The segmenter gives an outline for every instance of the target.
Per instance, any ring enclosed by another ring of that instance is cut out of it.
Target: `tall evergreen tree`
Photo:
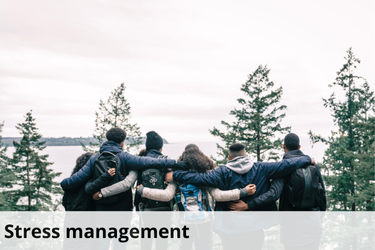
[[[99,142],[95,143],[90,143],[89,147],[82,144],[83,149],[88,152],[98,153],[101,144],[106,141],[105,135],[108,130],[113,127],[117,127],[121,128],[125,130],[127,134],[125,149],[127,151],[134,147],[139,149],[139,146],[142,142],[140,128],[135,124],[131,124],[129,120],[131,112],[131,108],[125,97],[125,87],[124,83],[120,83],[122,84],[114,90],[109,97],[106,103],[100,100],[99,107],[99,112],[94,113],[96,117],[95,122],[95,131],[93,137]]]
[[[16,128],[19,130],[22,136],[21,143],[13,142],[16,151],[13,154],[13,167],[17,177],[15,184],[21,188],[14,191],[14,196],[17,202],[15,210],[37,211],[40,210],[50,210],[53,206],[53,195],[61,194],[62,192],[59,183],[53,181],[54,178],[61,175],[61,172],[55,173],[50,167],[53,163],[47,161],[48,155],[40,155],[39,153],[45,148],[44,141],[39,141],[42,135],[37,132],[36,124],[31,112],[30,110],[25,117],[25,122],[17,124]]]
[[[15,176],[11,169],[11,165],[10,160],[6,154],[7,148],[8,147],[3,145],[2,140],[2,132],[4,124],[4,122],[0,124],[0,211],[10,211],[14,205],[11,193],[10,193],[9,189],[13,187],[13,182],[15,178]]]
[[[332,135],[326,139],[319,135],[309,132],[310,137],[313,143],[322,142],[329,146],[325,153],[322,166],[326,175],[325,180],[328,187],[327,192],[327,198],[328,204],[332,210],[374,210],[375,181],[374,170],[374,133],[375,129],[374,116],[374,93],[370,91],[369,85],[366,81],[362,86],[358,86],[358,82],[364,80],[362,77],[354,75],[353,71],[361,61],[353,54],[350,47],[345,58],[346,62],[341,69],[337,72],[337,76],[331,87],[336,86],[341,88],[345,93],[345,97],[338,101],[334,92],[327,100],[323,98],[324,106],[330,108],[334,122],[338,127],[338,131],[332,132]]]
[[[255,155],[258,162],[259,161],[273,159],[280,159],[277,150],[282,148],[282,138],[275,138],[277,133],[285,133],[290,131],[290,127],[283,127],[279,124],[284,117],[286,113],[278,114],[278,112],[286,109],[286,105],[279,105],[283,91],[281,87],[274,89],[274,83],[270,80],[268,75],[270,71],[267,66],[263,67],[260,65],[253,73],[248,76],[248,80],[240,87],[241,91],[245,94],[246,98],[236,99],[243,108],[231,110],[229,115],[233,115],[236,119],[232,124],[221,120],[222,125],[226,126],[227,132],[221,132],[215,127],[209,132],[213,135],[221,138],[225,143],[225,148],[217,144],[218,154],[225,158],[220,161],[214,159],[219,164],[225,163],[228,155],[228,147],[235,142],[243,143],[248,154]]]

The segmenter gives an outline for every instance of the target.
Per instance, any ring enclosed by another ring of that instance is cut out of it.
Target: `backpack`
[[[150,169],[143,170],[141,176],[141,182],[143,186],[148,188],[165,189],[166,185],[164,179],[165,174],[163,170],[159,169],[150,168]],[[173,206],[172,204],[173,200],[169,202],[165,202],[157,201],[145,198],[143,198],[139,205],[140,210],[142,210],[146,209],[149,211],[163,211],[167,210],[171,211]],[[162,155],[158,157],[160,159],[169,157]]]
[[[322,185],[319,181],[319,169],[312,165],[303,168],[299,168],[295,170],[287,181],[286,186],[287,184],[286,194],[287,200],[294,208],[303,209],[318,207],[323,199],[323,189]]]
[[[185,222],[203,222],[207,220],[207,216],[205,212],[207,211],[211,211],[209,204],[208,197],[202,189],[191,184],[182,184],[179,186],[180,192],[180,197],[176,198],[181,201],[178,205],[180,209],[182,207],[185,212],[184,218]]]
[[[93,179],[95,180],[100,177],[103,173],[107,172],[110,168],[116,168],[116,173],[108,184],[108,186],[110,186],[124,179],[122,177],[124,174],[122,170],[122,166],[121,161],[118,155],[115,154],[107,151],[104,151],[99,155],[94,164]],[[107,204],[111,204],[116,203],[125,198],[126,194],[123,192],[109,197],[108,197],[100,199],[98,202],[100,203]]]

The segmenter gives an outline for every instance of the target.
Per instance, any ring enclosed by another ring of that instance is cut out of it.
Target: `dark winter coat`
[[[94,201],[91,196],[85,193],[85,188],[86,187],[82,186],[81,187],[74,189],[70,189],[65,191],[63,197],[62,205],[64,206],[66,212],[67,211],[95,211],[95,205]]]
[[[295,208],[294,209],[291,203],[290,205],[286,197],[288,192],[287,187],[287,185],[283,185],[283,191],[280,198],[279,206],[279,210],[282,211],[301,211],[301,209]],[[322,199],[319,206],[308,209],[304,209],[304,211],[326,211],[326,198],[325,187],[323,179],[318,166],[314,164],[314,166],[317,170],[317,172],[319,176],[319,182],[321,185],[324,191]],[[284,154],[283,159],[291,159],[297,157],[304,156],[303,152],[299,150],[291,150],[293,151],[289,151]],[[291,174],[288,175],[284,177],[285,183],[289,181]]]
[[[64,192],[63,201],[63,205],[66,211],[96,211],[94,199],[92,199],[92,195],[99,191],[103,187],[107,186],[112,177],[108,172],[106,172],[96,180],[87,182],[86,186],[82,186],[78,188],[74,189],[69,189]]]
[[[100,148],[100,153],[107,151],[114,153],[118,155],[121,161],[124,175],[125,178],[130,169],[137,170],[149,168],[169,168],[175,166],[175,160],[167,159],[156,159],[148,157],[142,157],[134,156],[128,153],[123,151],[122,147],[118,143],[111,141],[106,141]],[[90,159],[85,166],[76,173],[70,177],[64,179],[60,184],[63,189],[66,190],[78,188],[84,186],[88,180],[92,178],[93,169],[95,161],[98,158],[99,154],[94,154]],[[97,208],[98,211],[128,211],[132,210],[132,193],[129,189],[126,193],[126,199],[123,200],[123,204],[119,204],[113,205],[100,204]],[[122,205],[126,203],[125,207]]]
[[[229,161],[226,166],[222,166],[212,171],[205,173],[196,173],[184,171],[177,171],[173,173],[173,180],[182,183],[189,183],[195,185],[216,187],[222,190],[229,190],[237,188],[242,188],[249,184],[255,184],[257,188],[256,193],[253,195],[240,198],[245,202],[249,202],[268,191],[270,187],[270,179],[276,179],[291,173],[297,168],[309,165],[312,159],[308,156],[304,156],[291,159],[286,159],[280,162],[251,162],[247,157],[243,156]],[[276,211],[277,209],[275,202],[273,201],[258,210],[267,211]],[[227,204],[226,202],[218,202],[215,211],[228,211]]]

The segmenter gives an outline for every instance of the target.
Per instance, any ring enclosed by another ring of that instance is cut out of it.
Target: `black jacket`
[[[105,141],[100,148],[100,152],[108,151],[114,153],[115,153],[119,156],[122,163],[123,172],[125,178],[131,168],[135,170],[150,168],[150,167],[157,168],[166,168],[175,166],[175,160],[167,159],[155,159],[147,157],[140,157],[134,156],[124,151],[118,143],[111,141]],[[82,186],[84,187],[88,180],[92,178],[92,174],[95,161],[99,155],[97,154],[91,157],[84,167],[83,167],[76,173],[70,177],[64,179],[60,184],[62,188],[66,191],[66,190],[78,188]],[[132,193],[131,189],[125,192],[126,198],[122,200],[115,204],[108,204],[96,203],[96,211],[131,211],[133,206],[132,197]]]
[[[155,158],[159,158],[164,155],[159,151],[154,149],[152,149],[148,151],[146,156],[148,157]],[[134,206],[135,206],[137,211],[139,211],[139,204],[144,201],[143,200],[142,196],[136,192],[134,202]],[[138,175],[137,184],[138,185],[142,183],[142,174],[143,170],[139,170],[141,171],[138,171]]]
[[[286,197],[287,191],[288,193],[287,186],[288,185],[284,185],[283,189],[283,193],[281,194],[279,206],[279,210],[282,211],[300,211],[299,209],[295,208],[290,204],[289,203]],[[320,203],[319,207],[314,207],[310,209],[306,209],[303,211],[326,211],[326,200],[325,185],[318,166],[314,165],[315,168],[317,168],[319,177],[319,182],[323,188],[324,192],[322,200],[318,203]],[[302,156],[304,155],[302,151],[298,150],[291,150],[293,151],[289,151],[284,154],[283,159],[289,159]],[[287,183],[288,182],[291,175],[290,173],[289,175],[288,175],[284,177],[285,183]]]
[[[81,187],[74,189],[65,190],[63,197],[62,205],[63,205],[66,211],[95,211],[95,204],[93,199],[89,195],[85,193],[85,188],[86,187],[82,186]]]
[[[285,179],[283,178],[277,178],[279,179],[275,179],[271,182],[269,190],[261,195],[257,197],[253,200],[247,203],[250,211],[260,211],[264,210],[264,208],[273,203],[279,199],[282,193],[284,186]]]

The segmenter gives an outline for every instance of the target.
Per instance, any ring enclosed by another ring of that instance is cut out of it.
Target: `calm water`
[[[74,168],[76,159],[82,154],[84,153],[81,146],[50,146],[43,150],[41,154],[48,154],[49,156],[48,161],[53,162],[52,168],[57,172],[63,172],[60,176],[55,179],[55,181],[60,182],[65,178],[70,176],[71,172]],[[180,156],[184,149],[187,143],[177,143],[173,144],[165,144],[163,148],[163,154],[168,155],[171,159],[176,159]],[[216,156],[216,144],[213,142],[207,142],[203,143],[197,143],[198,147],[208,156],[212,155]],[[14,147],[9,147],[7,151],[7,155],[11,156],[14,151]]]

